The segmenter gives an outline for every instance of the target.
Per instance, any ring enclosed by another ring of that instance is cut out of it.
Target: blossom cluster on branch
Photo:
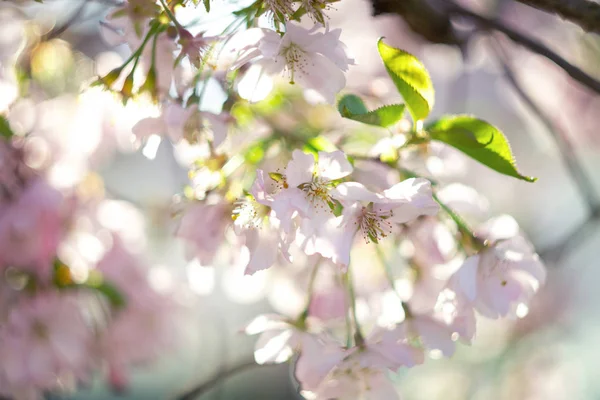
[[[305,295],[304,306],[288,314],[260,315],[246,327],[247,334],[259,334],[255,355],[257,363],[295,362],[294,374],[306,399],[388,399],[399,398],[387,372],[422,364],[429,353],[452,357],[457,343],[475,340],[477,315],[491,319],[526,315],[528,303],[546,279],[545,268],[511,216],[488,218],[484,197],[472,189],[452,182],[467,156],[504,175],[533,182],[518,171],[507,140],[499,129],[470,115],[448,116],[426,122],[434,103],[434,91],[428,72],[417,58],[381,40],[376,44],[384,66],[406,104],[392,104],[369,110],[359,95],[339,95],[346,85],[346,72],[356,63],[341,40],[341,30],[330,27],[327,15],[333,5],[327,0],[257,0],[233,13],[234,21],[221,33],[208,35],[200,23],[182,24],[180,16],[191,9],[210,15],[211,1],[159,0],[128,0],[113,7],[101,25],[102,35],[109,45],[125,45],[131,51],[127,59],[81,87],[80,102],[92,96],[107,105],[98,126],[139,104],[148,105],[112,141],[131,136],[147,156],[157,141],[168,140],[189,170],[190,183],[173,202],[178,225],[175,234],[185,245],[187,257],[209,267],[226,248],[228,262],[242,264],[247,275],[257,276],[273,266],[297,275]],[[1,82],[17,92],[2,109],[0,241],[0,269],[3,275],[0,305],[0,394],[17,398],[39,398],[44,393],[74,387],[102,368],[115,388],[126,387],[129,367],[151,361],[172,344],[177,305],[149,285],[142,262],[116,228],[100,216],[110,200],[90,189],[96,153],[73,154],[42,127],[31,126],[31,109],[39,111],[48,100],[37,89],[35,76],[30,77],[30,91],[25,93],[14,72],[25,73],[19,62],[40,48],[25,43],[3,54]],[[56,185],[58,172],[77,166],[85,171],[66,184]],[[351,143],[357,130],[370,136],[366,152],[357,152]],[[332,123],[319,120],[318,110],[328,112],[336,102],[340,116]],[[212,85],[225,95],[221,107],[207,106]],[[39,143],[57,150],[39,162]],[[108,148],[108,134],[102,131],[96,141]]]

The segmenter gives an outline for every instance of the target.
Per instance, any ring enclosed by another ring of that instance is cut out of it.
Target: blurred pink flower
[[[0,393],[7,396],[19,398],[41,398],[45,391],[60,389],[59,379],[71,376],[81,379],[86,378],[93,362],[90,356],[90,347],[92,336],[92,331],[85,320],[74,297],[53,292],[41,292],[32,297],[23,297],[11,311],[6,322],[0,330],[0,382],[6,383],[0,389]]]
[[[518,303],[527,303],[545,281],[546,277],[546,269],[531,245],[523,236],[518,233],[518,227],[514,221],[508,221],[504,218],[497,218],[492,220],[481,230],[491,243],[478,254],[468,257],[462,266],[456,273],[456,278],[453,289],[464,294],[474,305],[477,311],[486,317],[495,318],[508,315],[515,308]]]
[[[230,216],[230,206],[225,203],[210,204],[209,205],[198,202],[191,204],[184,210],[176,232],[176,236],[184,240],[186,244],[186,254],[189,259],[196,258],[204,265],[209,265],[212,261],[217,251],[224,240],[225,229],[231,221]]]
[[[0,205],[0,267],[5,268],[10,266],[27,269],[44,279],[49,279],[57,247],[64,234],[68,214],[67,203],[61,193],[51,187],[41,178],[36,178],[26,184],[21,194],[10,202]]]

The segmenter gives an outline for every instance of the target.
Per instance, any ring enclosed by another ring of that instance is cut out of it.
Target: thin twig
[[[521,3],[537,9],[557,15],[564,19],[580,26],[585,32],[591,32],[600,33],[600,4],[594,1],[586,0],[515,0]]]
[[[600,205],[597,194],[592,183],[576,155],[574,146],[569,139],[565,132],[557,132],[557,128],[552,121],[523,88],[520,84],[514,72],[508,62],[508,57],[498,41],[496,41],[496,45],[492,48],[495,52],[503,70],[505,77],[516,93],[537,117],[552,137],[559,149],[565,164],[588,208],[588,217],[565,238],[558,244],[542,250],[538,253],[544,258],[556,261],[576,243],[580,241],[593,225],[600,217]]]
[[[528,49],[533,52],[545,57],[561,68],[571,77],[589,88],[600,95],[600,81],[586,73],[578,67],[568,62],[562,57],[538,41],[509,27],[499,20],[488,18],[467,9],[449,0],[443,0],[449,14],[464,17],[474,21],[483,28],[489,30],[494,30],[503,33],[514,42]]]
[[[243,362],[215,376],[207,381],[177,397],[176,400],[191,400],[196,399],[200,396],[223,383],[225,381],[233,376],[250,369],[261,366],[252,359]]]

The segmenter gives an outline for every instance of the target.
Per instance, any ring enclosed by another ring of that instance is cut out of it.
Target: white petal
[[[381,197],[367,189],[365,186],[357,182],[345,182],[340,184],[334,189],[331,192],[331,196],[341,201],[352,201],[350,202],[359,201],[372,202],[381,201]]]
[[[474,301],[477,296],[477,271],[480,259],[480,255],[475,255],[467,258],[461,267],[456,273],[460,287],[462,291],[470,301]]]
[[[319,151],[317,167],[318,169],[317,174],[321,177],[331,181],[342,178],[348,175],[352,172],[353,168],[346,156],[343,152],[338,150],[333,152],[325,152]]]
[[[164,122],[163,118],[157,117],[151,117],[149,118],[145,118],[136,123],[132,128],[132,132],[137,138],[141,140],[149,137],[154,134],[162,136],[167,130],[167,128]]]
[[[296,187],[303,183],[311,182],[312,180],[315,164],[314,155],[305,153],[299,150],[295,150],[292,154],[292,160],[287,164],[285,175],[289,186]]]
[[[250,259],[245,270],[245,275],[251,275],[258,271],[271,267],[276,260],[278,252],[278,238],[274,233],[268,229],[264,229],[257,233],[255,229],[249,230],[253,235],[257,235],[257,237],[253,237],[253,243],[248,246],[250,253]]]
[[[292,329],[287,329],[282,331],[277,330],[267,331],[261,334],[260,338],[256,342],[254,355],[255,359],[258,364],[273,363],[280,363],[286,361],[293,354],[289,345],[289,340],[293,333]]]
[[[295,79],[302,87],[314,89],[327,102],[331,104],[335,103],[336,94],[340,92],[346,85],[346,80],[343,72],[331,61],[322,55],[314,53],[306,53],[306,65],[301,69],[295,70]]]

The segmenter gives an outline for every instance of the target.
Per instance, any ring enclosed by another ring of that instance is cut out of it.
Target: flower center
[[[269,207],[259,203],[254,198],[245,198],[235,202],[235,206],[232,212],[232,218],[235,224],[246,229],[254,228],[258,229],[261,228],[263,222],[269,211]]]
[[[330,190],[329,182],[319,180],[316,176],[312,182],[303,184],[298,187],[305,192],[307,200],[310,202],[314,209],[318,212],[322,210],[331,211],[329,205],[332,201],[331,195],[329,194]]]
[[[377,243],[382,239],[388,236],[392,231],[392,224],[388,220],[393,214],[393,210],[373,210],[371,205],[362,207],[355,223],[361,231],[364,239],[366,243],[371,243],[369,242]]]
[[[266,7],[274,14],[280,14],[283,16],[291,15],[294,13],[294,9],[292,7],[292,2],[289,0],[265,0],[264,2]]]
[[[290,75],[290,84],[294,84],[294,78],[297,71],[303,71],[308,63],[305,51],[296,44],[291,42],[288,47],[284,48],[279,54],[284,57],[286,61],[286,67]]]

